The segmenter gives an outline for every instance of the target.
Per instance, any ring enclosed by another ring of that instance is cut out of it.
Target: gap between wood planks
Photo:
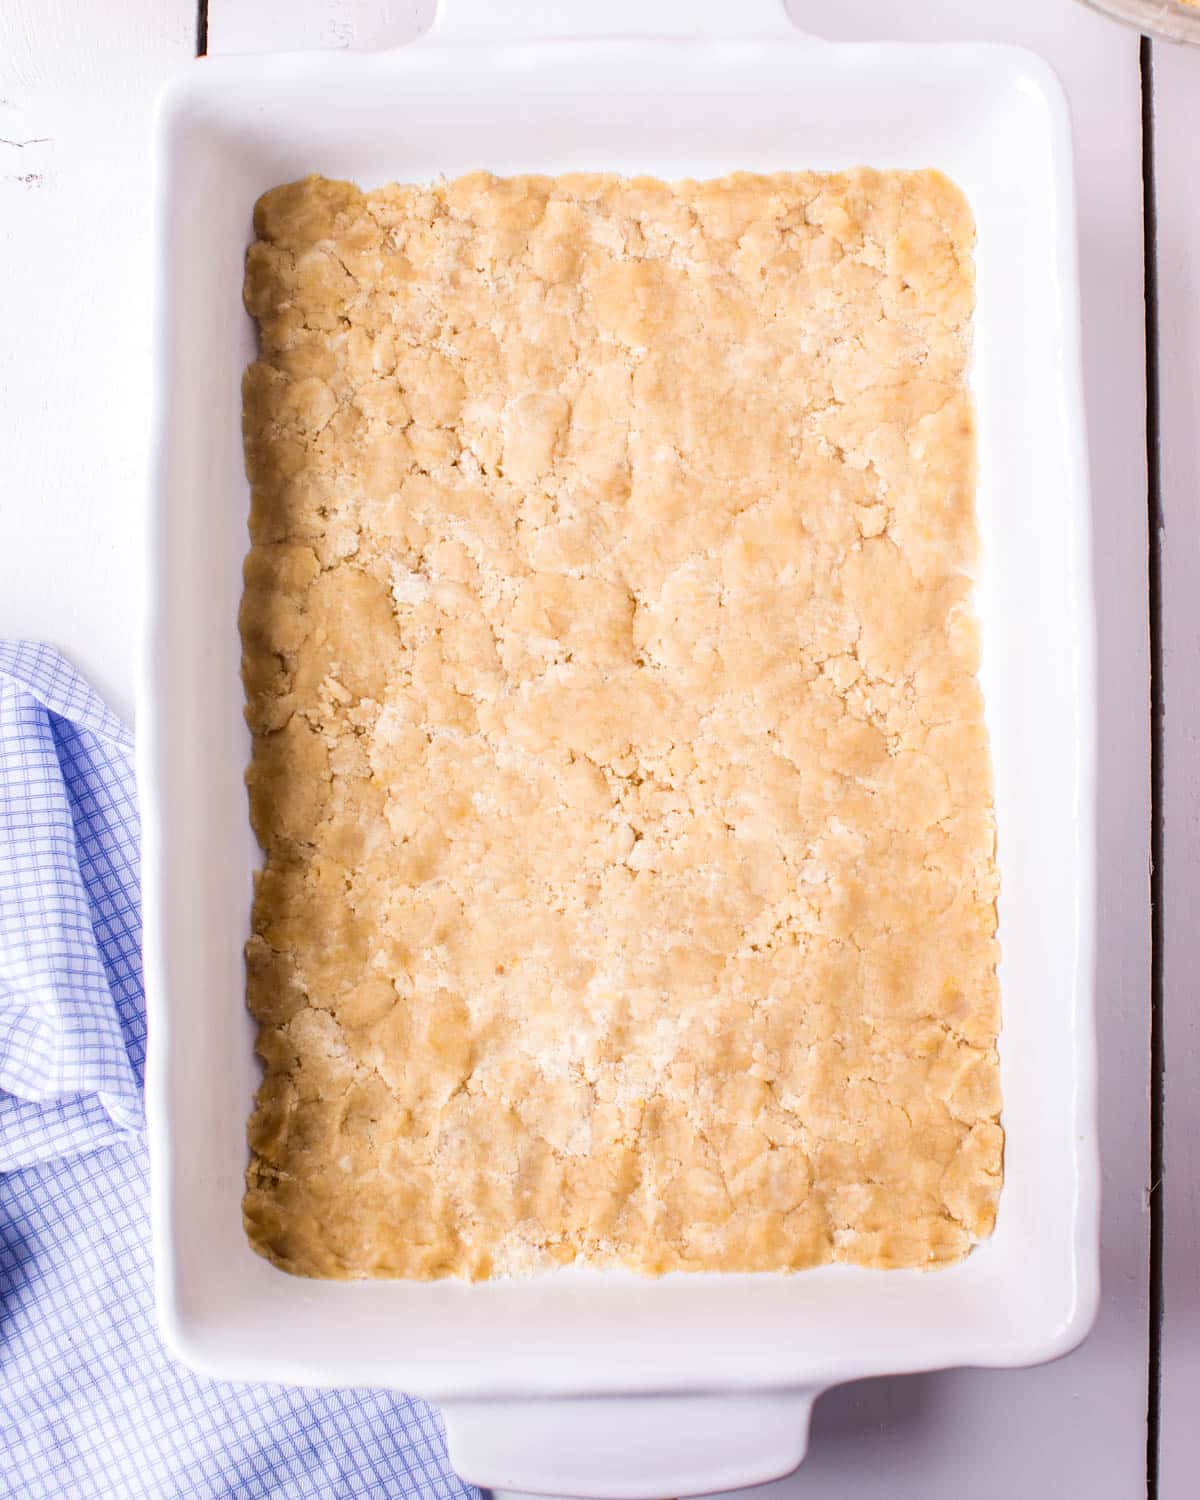
[[[1148,553],[1151,740],[1151,825],[1150,850],[1151,942],[1150,1118],[1151,1130],[1149,1208],[1150,1219],[1149,1338],[1146,1471],[1148,1500],[1159,1500],[1159,1466],[1163,1330],[1164,1140],[1163,829],[1163,736],[1164,704],[1162,630],[1162,575],[1163,521],[1160,442],[1157,253],[1157,212],[1155,166],[1153,45],[1144,35],[1140,44],[1142,128],[1147,401]]]

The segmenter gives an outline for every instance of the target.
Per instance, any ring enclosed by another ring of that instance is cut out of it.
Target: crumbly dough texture
[[[254,1246],[288,1271],[331,1277],[485,1278],[579,1261],[648,1271],[797,1269],[831,1261],[924,1268],[955,1261],[992,1228],[1001,1179],[994,826],[969,574],[975,548],[973,424],[964,374],[973,301],[973,223],[962,195],[938,173],[854,171],[675,182],[596,175],[464,179],[371,191],[315,177],[270,191],[258,202],[244,290],[262,345],[244,380],[245,442],[253,499],[241,629],[253,758],[248,774],[252,822],[267,857],[256,884],[247,981],[265,1072],[252,1120],[244,1220]]]

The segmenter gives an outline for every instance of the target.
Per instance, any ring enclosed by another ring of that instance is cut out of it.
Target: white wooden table
[[[1090,1500],[1190,1500],[1200,1471],[1200,1215],[1200,929],[1189,898],[1200,885],[1200,107],[1200,51],[1151,46],[1067,0],[792,0],[794,17],[810,31],[839,38],[1002,39],[1035,47],[1059,69],[1071,97],[1077,135],[1087,389],[1092,453],[1101,682],[1099,1003],[1104,1187],[1103,1308],[1094,1334],[1079,1351],[1050,1368],[1009,1372],[966,1371],[865,1383],[831,1392],[817,1406],[810,1457],[800,1473],[763,1494],[845,1500],[1088,1496]],[[152,102],[163,81],[197,53],[401,44],[429,23],[433,0],[207,0],[132,0],[91,6],[12,0],[0,7],[0,378],[3,467],[0,633],[45,638],[63,648],[124,716],[132,716],[142,521],[148,448],[150,298],[149,136]],[[1157,704],[1166,708],[1155,746],[1156,903],[1154,984],[1151,975],[1151,663]],[[1144,260],[1143,202],[1156,203],[1156,242]],[[1150,474],[1147,470],[1147,349],[1150,353]],[[1157,192],[1143,198],[1143,152]]]

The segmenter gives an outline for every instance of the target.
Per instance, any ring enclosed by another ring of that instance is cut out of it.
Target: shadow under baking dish
[[[150,1049],[147,1068],[159,1317],[173,1351],[206,1374],[230,1379],[396,1387],[429,1397],[768,1388],[959,1364],[1020,1365],[1065,1352],[1087,1331],[1097,1293],[1092,951],[1094,692],[1088,510],[1080,394],[1073,192],[1065,101],[1050,71],[1029,55],[1001,47],[834,46],[798,37],[764,42],[608,41],[452,48],[429,41],[389,55],[239,59],[205,64],[168,94],[159,120],[161,260],[159,464],[150,526],[146,663],[139,721]],[[315,1282],[286,1276],[249,1250],[240,1217],[246,1122],[258,1074],[241,964],[257,850],[247,822],[238,611],[248,498],[242,463],[239,378],[255,347],[239,292],[253,200],[267,187],[315,171],[371,185],[485,168],[498,172],[590,169],[704,178],[729,172],[844,168],[937,166],[964,188],[976,216],[978,292],[973,382],[979,417],[982,677],[995,771],[1000,864],[1006,1179],[995,1235],[960,1265],[934,1274],[828,1267],[792,1275],[675,1274],[659,1280],[572,1268],[536,1278],[485,1283]]]

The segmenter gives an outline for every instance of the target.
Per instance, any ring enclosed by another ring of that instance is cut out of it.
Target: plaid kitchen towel
[[[166,1358],[154,1322],[141,1083],[145,1028],[141,986],[137,818],[131,762],[132,736],[60,656],[44,645],[0,641],[0,1495],[32,1500],[163,1500],[184,1496],[334,1500],[344,1497],[459,1497],[477,1494],[448,1468],[440,1422],[428,1406],[393,1394],[229,1385],[201,1379]]]

